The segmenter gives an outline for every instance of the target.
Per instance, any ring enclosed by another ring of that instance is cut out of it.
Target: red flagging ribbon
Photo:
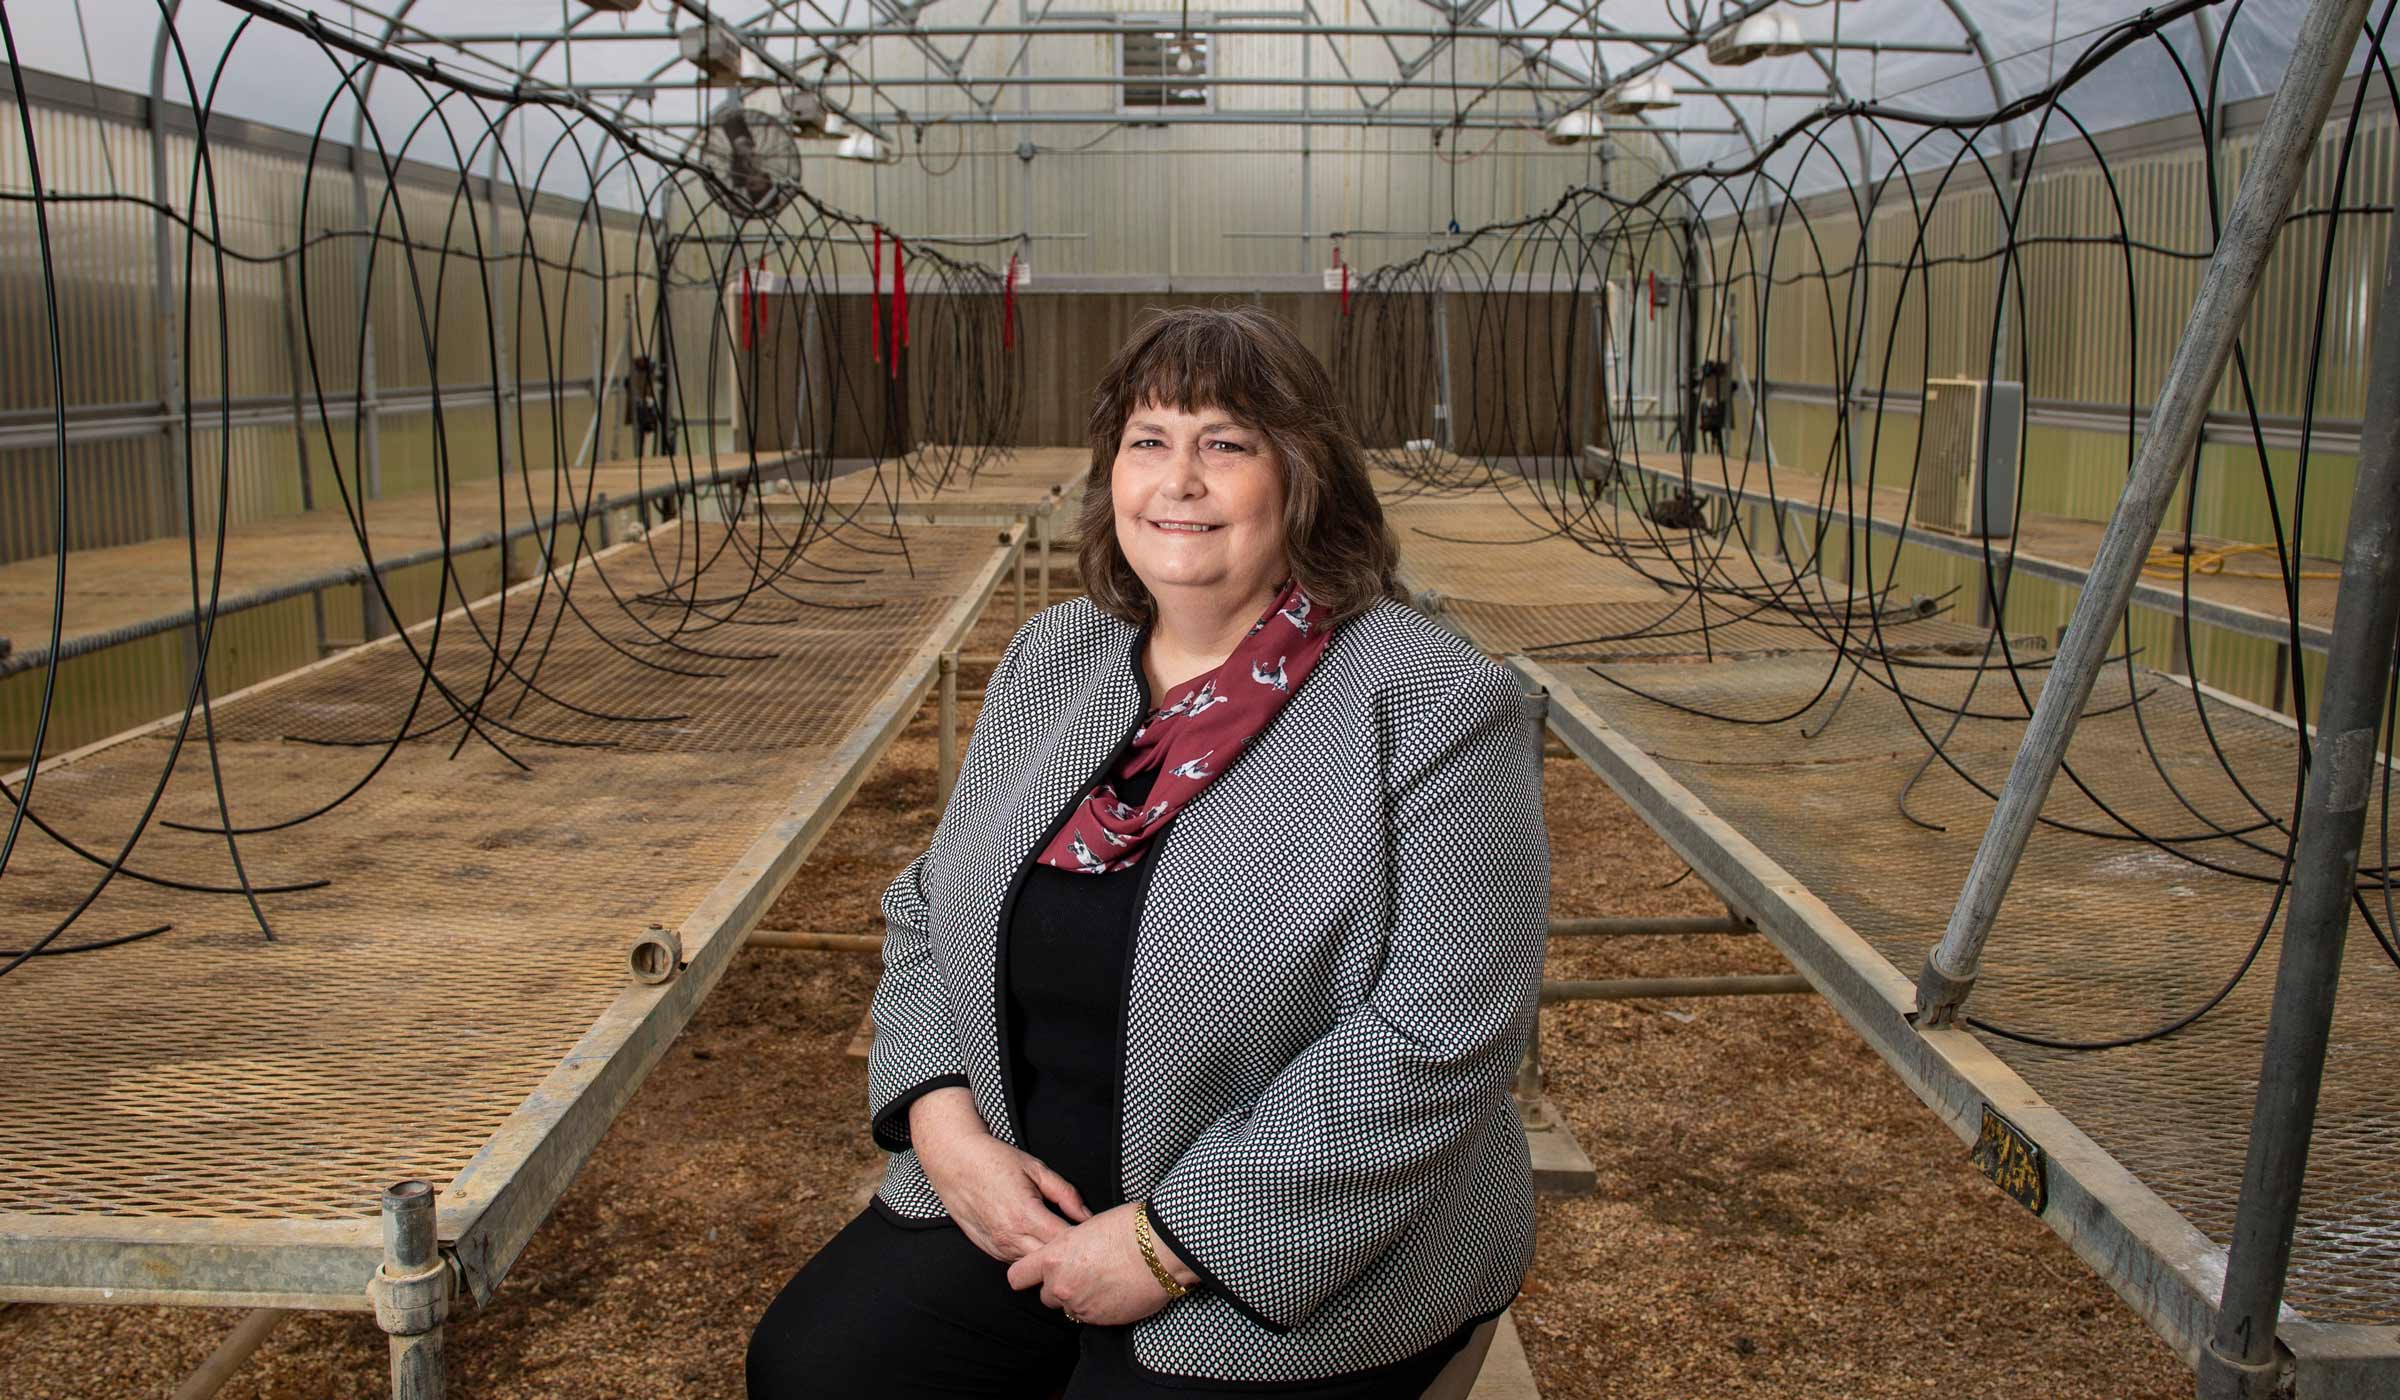
[[[1647,319],[1654,322],[1656,318],[1656,311],[1658,304],[1657,274],[1653,271],[1648,274],[1648,294],[1647,298],[1648,308]]]
[[[1340,246],[1336,244],[1333,250],[1334,260],[1341,273],[1340,282],[1340,303],[1341,315],[1347,318],[1350,314],[1350,271],[1343,257]]]
[[[870,285],[872,354],[875,363],[882,363],[881,271],[882,263],[882,231],[878,225],[874,230]]]
[[[1004,349],[1013,348],[1015,341],[1015,304],[1014,295],[1019,263],[1018,255],[1012,253],[1006,274],[1004,285],[1002,343]]]
[[[749,339],[752,344],[763,338],[768,328],[769,321],[766,266],[768,260],[763,254],[758,262],[757,273],[752,282],[751,315],[753,323],[750,329]]]
[[[907,304],[904,275],[904,244],[895,236],[893,243],[893,284],[892,289],[894,312],[893,350],[890,365],[891,378],[897,379],[899,370],[900,350],[908,344],[908,327]]]
[[[753,273],[746,264],[741,270],[738,298],[740,327],[739,334],[740,348],[745,351],[753,349]]]

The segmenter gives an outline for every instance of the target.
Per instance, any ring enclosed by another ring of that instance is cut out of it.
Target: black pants
[[[1115,1400],[1258,1392],[1258,1387],[1236,1385],[1219,1392],[1197,1382],[1161,1383],[1136,1370],[1129,1353],[1131,1328],[1072,1324],[1040,1301],[1039,1289],[1011,1290],[1004,1263],[985,1255],[952,1223],[913,1228],[894,1223],[870,1205],[805,1264],[772,1303],[753,1333],[746,1360],[749,1400],[795,1400],[816,1396],[916,1400],[920,1397],[1046,1397],[1063,1391],[1066,1400]],[[1271,1391],[1290,1400],[1415,1400],[1474,1331],[1472,1323],[1416,1358],[1371,1371]]]

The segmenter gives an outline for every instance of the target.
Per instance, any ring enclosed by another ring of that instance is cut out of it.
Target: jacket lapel
[[[1059,657],[1049,664],[1083,671],[1071,681],[1073,688],[1004,791],[998,794],[985,843],[986,858],[976,863],[972,921],[958,930],[961,958],[955,984],[961,999],[959,1027],[968,1064],[990,1066],[984,1116],[995,1133],[1014,1143],[1012,1108],[1005,1101],[1005,1047],[1000,1019],[1001,963],[1010,899],[1025,865],[1134,727],[1141,701],[1133,649],[1141,634],[1134,626],[1117,623],[1104,636],[1096,658]],[[1028,686],[1018,691],[1032,704],[1033,689]]]

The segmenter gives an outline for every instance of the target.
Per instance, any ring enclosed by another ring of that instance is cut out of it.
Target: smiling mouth
[[[1164,522],[1150,519],[1147,523],[1165,532],[1181,534],[1202,534],[1209,533],[1220,527],[1216,525],[1187,522]]]

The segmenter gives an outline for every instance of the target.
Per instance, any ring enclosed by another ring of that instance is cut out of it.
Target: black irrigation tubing
[[[671,706],[611,704],[590,679],[547,664],[569,636],[691,693],[781,653],[713,640],[815,614],[873,611],[876,580],[915,571],[897,483],[933,492],[970,483],[1015,438],[1027,336],[1002,349],[1002,279],[992,268],[918,246],[780,180],[769,210],[739,202],[727,177],[693,150],[666,150],[582,97],[528,85],[502,87],[372,44],[268,0],[224,0],[239,17],[207,73],[197,72],[162,2],[162,57],[197,118],[184,188],[147,195],[52,189],[29,111],[19,106],[30,187],[0,197],[30,210],[38,235],[53,437],[52,610],[30,758],[21,779],[1,783],[0,875],[31,833],[91,878],[0,958],[0,976],[31,960],[142,943],[191,920],[62,942],[119,877],[187,897],[240,898],[263,937],[275,937],[266,898],[326,887],[321,877],[253,878],[262,842],[325,816],[363,794],[409,744],[447,738],[454,759],[471,740],[521,770],[520,748],[620,748],[688,717]],[[291,744],[364,751],[359,770],[276,815],[264,814],[224,729],[253,738],[208,675],[221,616],[258,600],[222,594],[233,521],[232,396],[185,392],[180,423],[188,621],[181,709],[153,728],[168,741],[137,813],[101,841],[69,833],[46,784],[72,567],[69,399],[52,223],[59,211],[112,205],[149,211],[164,250],[179,242],[176,334],[187,366],[203,332],[218,367],[231,364],[233,267],[288,267],[300,380],[292,386],[305,470],[330,485],[359,561],[341,570],[391,633],[339,683],[366,718],[272,737]],[[334,78],[299,168],[293,236],[243,248],[224,229],[208,127],[220,88],[245,75],[253,23],[285,30],[311,44]],[[404,508],[391,505],[368,468],[381,445],[375,378],[431,388]],[[755,424],[786,381],[767,378],[768,354],[797,348],[815,391],[776,414],[789,442],[720,457],[716,404]],[[906,251],[907,345],[879,280],[873,363],[855,345],[860,298],[841,287],[876,238]],[[599,560],[602,445],[618,426],[636,427],[635,495],[605,504],[644,523]],[[411,564],[431,595],[429,612],[406,605],[389,539],[401,508],[430,514],[439,545]],[[161,813],[196,726],[213,812],[205,821]],[[366,98],[377,79],[410,84],[423,110],[388,133]],[[538,553],[530,577],[491,596],[467,556],[494,556],[505,583],[521,551]],[[319,160],[345,112],[357,122],[347,174]],[[500,516],[497,532],[453,532],[459,504],[477,497]],[[196,836],[171,877],[154,867],[161,830]],[[208,842],[230,869],[227,881],[191,877],[184,866]],[[630,402],[632,356],[649,357],[651,399],[640,414]],[[866,459],[865,493],[837,490],[835,459]],[[573,406],[588,393],[592,423],[582,441],[568,435]],[[466,437],[461,411],[494,424],[490,437]],[[724,524],[702,527],[703,495],[715,498]],[[625,207],[603,206],[600,189],[629,189]],[[576,185],[593,193],[574,201],[541,192]],[[779,279],[774,296],[751,290],[761,272]],[[537,111],[555,121],[537,137],[524,118]],[[22,78],[2,7],[11,77]],[[459,405],[441,385],[477,385]]]
[[[2111,402],[2130,471],[2145,399],[2142,375],[2180,327],[2145,324],[2142,282],[2213,255],[2223,213],[2216,160],[2207,169],[2208,247],[2190,248],[2138,234],[2117,169],[2069,101],[2121,54],[2152,41],[2174,67],[2204,147],[2214,152],[2224,42],[2204,78],[2194,75],[2162,31],[2202,1],[2184,0],[2104,29],[2051,84],[1988,112],[1956,115],[1837,101],[1770,135],[1744,161],[1665,172],[1638,194],[1574,187],[1541,212],[1471,228],[1411,258],[1354,273],[1334,365],[1362,438],[1404,483],[1393,499],[1440,499],[1496,486],[1526,527],[1430,538],[1501,548],[1558,540],[1616,560],[1661,589],[1659,615],[1623,631],[1532,650],[1678,638],[1689,653],[1712,658],[1729,623],[1814,637],[1825,658],[1812,694],[1760,716],[1674,700],[1591,666],[1610,685],[1680,713],[1732,725],[1833,724],[1861,676],[1894,698],[1925,755],[1896,797],[1907,821],[1909,794],[1937,763],[1987,800],[1999,794],[1956,739],[1966,723],[2023,725],[2049,659],[2026,650],[2007,624],[2029,482],[2019,473],[2006,536],[1970,553],[1981,648],[1936,660],[1910,644],[1910,624],[1960,613],[1956,587],[1927,600],[1906,593],[1906,561],[1925,550],[1913,510],[1925,441],[1898,453],[1879,430],[1940,369],[2030,384],[2038,371],[2033,255],[2099,255],[2090,295],[2110,299],[2124,334],[2121,394]],[[2144,846],[2195,867],[2271,888],[2256,937],[2213,992],[2144,1031],[2083,1039],[1975,1021],[1992,1034],[2069,1051],[2127,1046],[2179,1032],[2220,1007],[2253,968],[2288,890],[2309,745],[2289,744],[2290,793],[2275,801],[2256,791],[2257,755],[2237,761],[2220,729],[2224,702],[2202,687],[2145,681],[2138,633],[2104,660],[2124,688],[2094,698],[2084,715],[2128,714],[2161,800],[2125,801],[2130,774],[2061,765],[2092,817],[2041,819],[2054,831]],[[2237,341],[2231,380],[2284,602],[2282,645],[2293,714],[2308,713],[2300,615],[2301,545],[2326,388],[2334,285],[2362,220],[2392,220],[2394,208],[2350,193],[2369,88],[2400,98],[2383,43],[2397,5],[2388,0],[2362,45],[2367,61],[2318,202],[2284,218],[2288,263],[2311,279],[2292,303],[2307,343],[2278,392],[2296,400],[2297,462],[2275,468],[2248,346]],[[1778,464],[1767,432],[1780,392],[1761,393],[1769,364],[1793,353],[1792,317],[1840,412],[1819,461]],[[2354,898],[2364,927],[2399,967],[2388,767],[2380,847],[2360,868]],[[2055,147],[2094,180],[2099,227],[2066,227],[2041,181]],[[2194,754],[2162,752],[2155,718],[2188,703],[2202,737]],[[1701,422],[1699,364],[1721,363],[1722,424]],[[1696,468],[1706,460],[1726,482],[1722,525],[1709,525]],[[2172,626],[2190,653],[2194,578],[2187,549]],[[1988,301],[1963,308],[1941,279],[1973,271],[1992,280]],[[2184,538],[2197,538],[2203,473],[2194,463],[2183,500]],[[1828,135],[1852,129],[1869,170],[1835,153]],[[2387,713],[2385,752],[2398,740],[2399,701]],[[1614,471],[1586,470],[1587,441]],[[1787,492],[1779,468],[1808,482]],[[1988,148],[2007,140],[2005,170]]]

